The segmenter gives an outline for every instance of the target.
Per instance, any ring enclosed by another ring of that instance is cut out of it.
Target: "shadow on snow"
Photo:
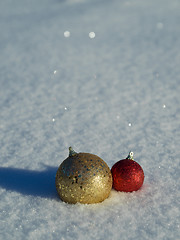
[[[57,196],[55,185],[55,177],[57,169],[56,167],[47,166],[45,171],[41,171],[29,170],[14,168],[10,168],[0,167],[0,187],[7,189],[5,190],[15,191],[25,195],[29,195],[42,197],[47,198],[56,198]]]

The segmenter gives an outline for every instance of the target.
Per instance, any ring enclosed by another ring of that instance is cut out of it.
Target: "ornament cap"
[[[130,151],[126,159],[134,160],[133,157],[134,153],[131,151]]]
[[[69,157],[74,156],[78,153],[77,152],[76,153],[70,145],[69,150]]]

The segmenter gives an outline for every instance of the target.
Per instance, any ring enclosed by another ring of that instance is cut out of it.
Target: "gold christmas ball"
[[[64,160],[59,167],[56,174],[56,188],[59,195],[61,199],[65,202],[74,204],[78,202],[80,203],[87,204],[99,203],[106,199],[109,195],[112,188],[112,175],[110,170],[107,164],[99,157],[93,154],[87,153],[76,153],[70,146],[69,151],[69,157]]]

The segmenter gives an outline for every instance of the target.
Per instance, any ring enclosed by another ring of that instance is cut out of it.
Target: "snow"
[[[176,0],[143,0],[114,0],[110,1],[104,0],[55,0],[23,1],[1,0],[0,5],[0,110],[0,239],[39,239],[81,240],[97,239],[129,240],[140,239],[176,240],[180,239],[179,189],[180,121],[180,54],[179,50],[180,42],[180,2]],[[58,166],[68,155],[68,148],[71,144],[76,152],[89,152],[97,155],[107,162],[110,168],[117,161],[126,157],[131,149],[134,153],[134,158],[143,168],[145,175],[144,185],[138,192],[129,193],[111,191],[110,197],[100,204],[87,205],[79,204],[72,205],[64,203],[58,198],[55,187],[55,176]]]

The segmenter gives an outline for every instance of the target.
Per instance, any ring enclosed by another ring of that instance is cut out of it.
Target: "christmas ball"
[[[59,167],[56,174],[56,178],[55,182],[57,191],[61,199],[65,202],[74,204],[78,202],[80,203],[87,204],[97,203],[101,202],[106,199],[109,195],[112,188],[112,175],[110,170],[107,164],[99,157],[93,154],[87,153],[76,153],[70,146],[69,151],[69,157],[64,160]]]
[[[130,152],[127,158],[119,161],[114,164],[111,170],[113,179],[113,188],[118,191],[122,191],[127,192],[137,191],[143,185],[144,179],[144,173],[142,168],[133,158],[133,152]]]

